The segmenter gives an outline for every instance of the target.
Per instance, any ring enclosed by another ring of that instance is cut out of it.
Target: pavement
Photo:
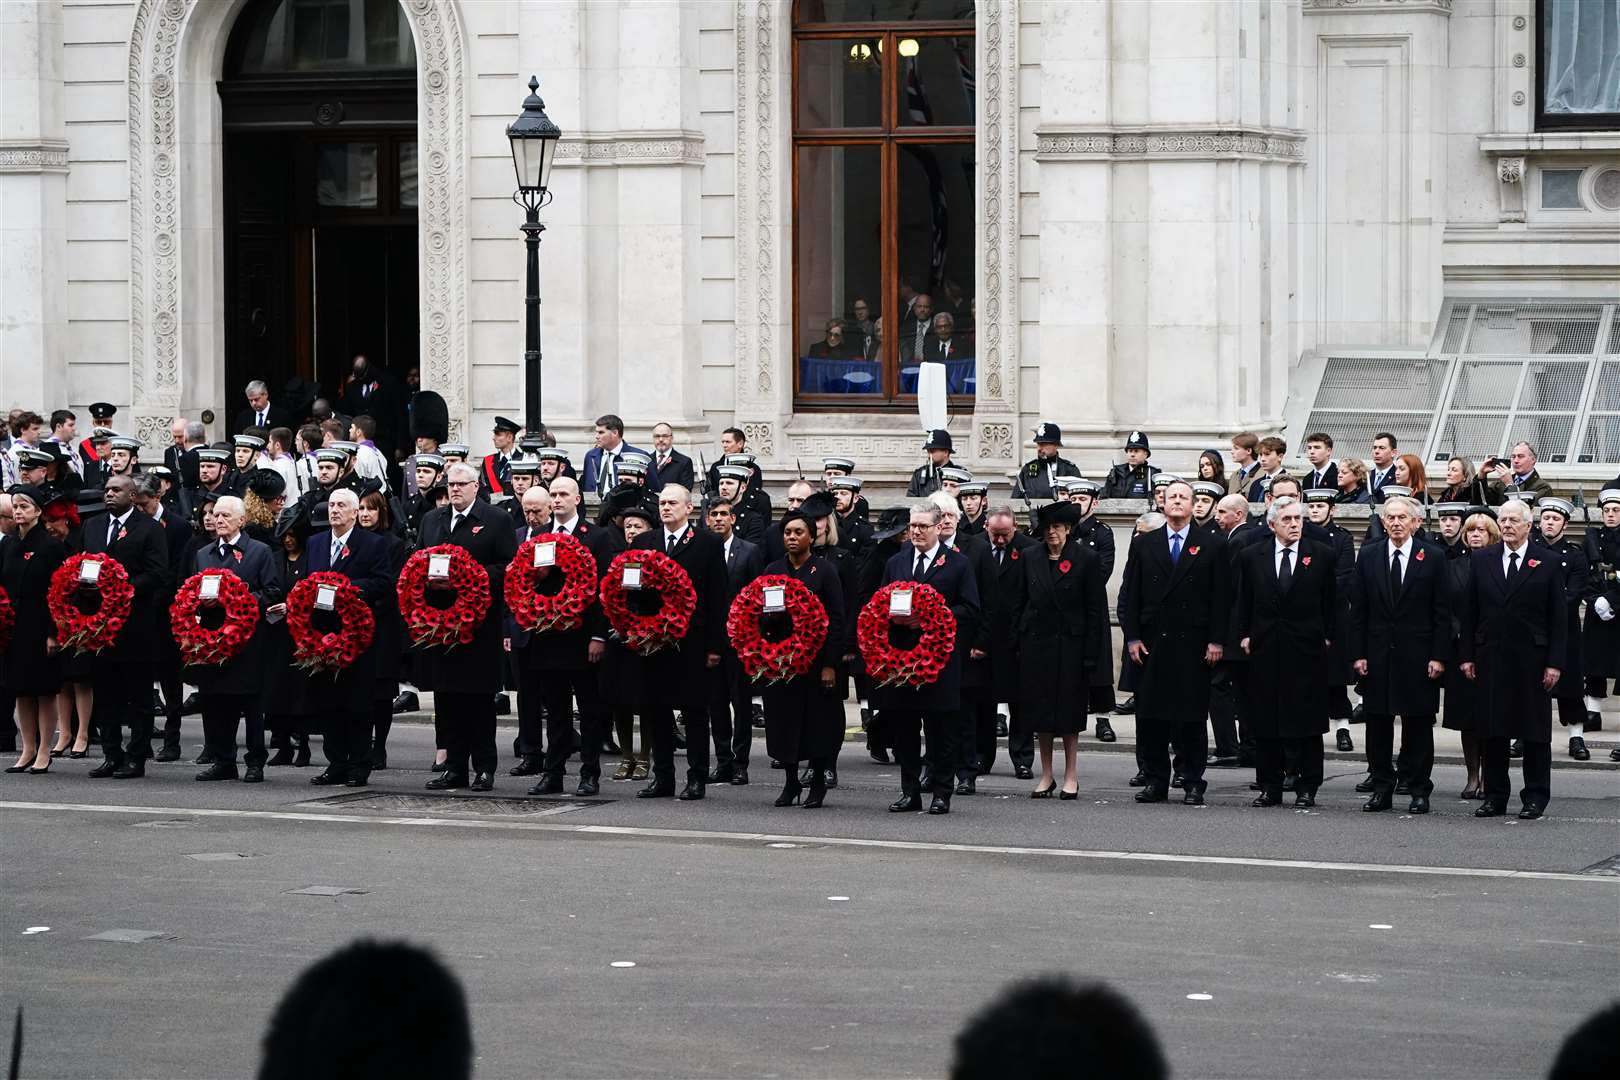
[[[1558,768],[1547,818],[1474,820],[1458,766],[1439,765],[1434,814],[1360,813],[1362,761],[1333,759],[1315,811],[1250,808],[1247,772],[1213,769],[1207,807],[1131,803],[1131,760],[1083,736],[1079,801],[1031,801],[1004,761],[945,817],[885,813],[899,777],[849,745],[824,810],[771,808],[781,777],[759,756],[749,787],[715,787],[702,803],[634,799],[635,783],[604,783],[602,799],[526,798],[529,780],[501,775],[491,796],[427,793],[432,729],[404,722],[390,738],[390,767],[363,790],[309,787],[314,769],[271,768],[267,784],[193,783],[191,764],[152,765],[144,781],[88,780],[95,759],[56,762],[49,777],[1,776],[0,1018],[26,1006],[23,1077],[237,1077],[252,1074],[265,1021],[284,987],[311,961],[359,935],[406,938],[433,946],[467,983],[480,1077],[942,1077],[955,1029],[1009,980],[1045,971],[1108,980],[1145,1010],[1180,1077],[1530,1077],[1544,1074],[1562,1036],[1620,986],[1620,773],[1601,762]],[[187,756],[201,741],[194,718],[187,718]]]

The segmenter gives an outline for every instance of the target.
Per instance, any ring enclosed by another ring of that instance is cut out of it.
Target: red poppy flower
[[[756,682],[782,682],[810,672],[826,641],[830,621],[819,598],[803,583],[787,575],[771,575],[757,578],[738,593],[731,606],[727,622],[727,631],[745,672]],[[764,592],[769,586],[784,590],[785,611],[791,620],[792,632],[782,641],[768,641],[760,632],[759,621],[764,609]]]
[[[1423,549],[1419,549],[1414,556],[1415,561],[1424,561],[1425,556],[1425,552]]]
[[[1072,565],[1071,560],[1064,559],[1059,562],[1058,567],[1060,573],[1065,575],[1070,572]]]
[[[857,625],[857,637],[868,675],[881,686],[900,685],[918,687],[935,682],[948,664],[955,645],[956,619],[940,593],[930,585],[907,581],[892,583],[879,590],[861,611]],[[912,591],[912,611],[915,625],[922,629],[918,641],[908,649],[899,649],[890,640],[890,595],[899,588]]]
[[[47,604],[55,625],[57,639],[63,648],[83,652],[99,652],[113,645],[127,620],[133,603],[134,591],[126,570],[117,560],[103,554],[80,554],[69,557],[53,573],[47,596]],[[100,562],[101,568],[95,586],[87,586],[101,594],[100,605],[92,612],[85,612],[76,601],[81,589],[86,588],[80,579],[80,566],[87,561]]]
[[[674,559],[658,551],[634,549],[622,553],[614,559],[600,585],[600,598],[610,625],[630,649],[645,656],[672,644],[677,646],[688,630],[696,605],[696,593],[686,572]],[[649,614],[638,614],[630,609],[628,592],[623,585],[624,569],[630,566],[640,567],[641,592],[656,594],[660,600],[659,608]],[[689,530],[683,544],[691,538]]]
[[[0,652],[4,651],[9,645],[15,622],[15,611],[4,588],[0,588]]]
[[[1200,548],[1197,546],[1192,546],[1186,550],[1185,554],[1189,556],[1196,556],[1199,552]]]
[[[1309,566],[1311,561],[1311,556],[1306,555],[1301,558],[1300,562],[1302,566]]]
[[[407,561],[395,586],[401,615],[413,645],[451,647],[472,642],[478,625],[487,617],[491,603],[488,572],[464,548],[450,543],[416,551]],[[448,607],[440,608],[426,602],[429,563],[433,555],[447,555],[450,560],[447,584],[456,597]]]
[[[553,630],[571,630],[583,625],[586,613],[595,601],[599,585],[595,558],[584,544],[568,534],[547,532],[522,543],[507,568],[504,579],[504,595],[509,612],[521,628],[536,634]],[[547,596],[537,590],[538,575],[533,553],[541,542],[555,544],[555,563],[549,572],[562,574],[562,584],[555,594]]]
[[[216,666],[225,664],[239,655],[249,642],[259,622],[260,611],[258,602],[242,579],[226,569],[211,569],[197,573],[183,583],[170,607],[170,626],[184,666]],[[218,627],[206,627],[202,620],[201,586],[204,579],[211,577],[219,579],[218,605],[224,610],[224,619]]]
[[[1526,565],[1530,568],[1534,568],[1540,564],[1540,560],[1534,559],[1528,559]]]
[[[287,628],[293,644],[293,661],[295,665],[313,672],[337,672],[349,667],[372,645],[375,635],[375,616],[356,585],[345,575],[327,571],[314,573],[297,583],[287,597]],[[340,631],[318,631],[311,622],[320,586],[330,586],[335,590],[333,611],[342,623]]]

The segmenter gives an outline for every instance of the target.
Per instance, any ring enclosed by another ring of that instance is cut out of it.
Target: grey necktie
[[[334,538],[330,559],[332,565],[336,565],[345,547],[345,543]]]

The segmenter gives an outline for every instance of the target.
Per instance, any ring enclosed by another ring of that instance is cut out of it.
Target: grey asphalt
[[[24,1077],[219,1077],[251,1075],[268,1011],[302,966],[357,935],[400,936],[435,946],[468,983],[481,1076],[903,1077],[944,1075],[952,1031],[1007,980],[1046,970],[1109,980],[1136,1000],[1161,1034],[1178,1076],[1527,1077],[1542,1075],[1563,1034],[1620,986],[1620,770],[1558,768],[1549,818],[1476,821],[1456,795],[1463,771],[1442,765],[1433,815],[1361,814],[1355,761],[1332,762],[1317,812],[1249,808],[1248,773],[1212,771],[1211,806],[1132,805],[1129,755],[1083,750],[1080,801],[1032,803],[1004,764],[946,818],[886,814],[896,774],[846,746],[840,784],[823,811],[771,808],[780,776],[757,761],[749,788],[715,788],[702,804],[634,800],[634,784],[604,784],[603,800],[523,800],[527,780],[500,776],[494,797],[426,798],[431,730],[401,724],[390,743],[394,767],[361,792],[310,788],[311,770],[271,769],[266,785],[192,783],[192,765],[154,765],[146,781],[89,781],[90,761],[57,762],[50,777],[0,777],[1,1017],[27,1006]],[[140,943],[89,939],[123,929],[160,934]],[[296,893],[312,885],[360,890],[331,897]]]

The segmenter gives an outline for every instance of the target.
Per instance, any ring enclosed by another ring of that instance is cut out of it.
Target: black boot
[[[777,807],[785,807],[794,805],[799,801],[803,788],[799,775],[796,762],[784,762],[784,788],[773,804]]]
[[[311,761],[311,753],[308,735],[294,735],[294,753],[292,765],[297,768],[304,768],[309,766]]]
[[[820,767],[815,767],[812,772],[812,776],[808,791],[803,803],[803,808],[810,809],[822,807],[827,789],[826,769]]]

